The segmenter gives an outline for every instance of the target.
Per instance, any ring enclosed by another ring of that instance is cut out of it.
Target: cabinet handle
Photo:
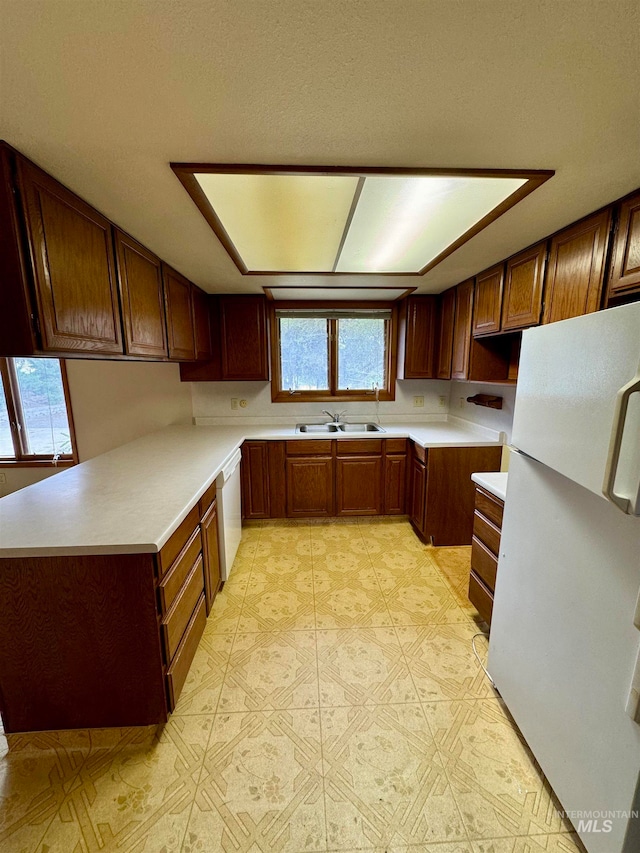
[[[640,392],[640,376],[637,376],[618,391],[616,398],[615,410],[610,443],[604,478],[603,493],[607,498],[626,514],[631,515],[640,515],[640,483],[635,497],[630,498],[615,493],[615,483],[619,461],[621,447],[624,434],[629,400],[632,394]]]

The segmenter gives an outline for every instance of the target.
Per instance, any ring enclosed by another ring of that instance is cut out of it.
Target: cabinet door
[[[504,264],[502,263],[476,276],[475,295],[473,313],[473,335],[477,336],[499,332],[501,327],[501,315],[504,274]]]
[[[498,471],[500,467],[502,447],[490,447],[440,448],[430,448],[427,461],[428,473],[426,492],[426,515],[425,536],[436,546],[470,545],[472,541],[473,522],[475,503],[475,485],[471,480],[471,473],[486,471]]]
[[[451,379],[466,379],[468,375],[472,320],[474,289],[474,282],[472,278],[457,287],[455,318],[453,338],[453,348],[451,374]]]
[[[116,255],[125,339],[125,352],[130,355],[166,358],[168,354],[167,344],[161,261],[140,244],[124,233],[116,229],[115,234]]]
[[[189,280],[168,266],[163,264],[163,273],[169,352],[169,357],[176,360],[195,360],[195,344],[193,314],[192,285]]]
[[[18,158],[19,185],[22,196],[39,310],[43,350],[123,355],[123,348],[111,225],[107,219],[40,169],[22,158]]]
[[[401,367],[403,372],[401,378],[409,379],[422,378],[434,378],[436,314],[437,299],[432,296],[419,296],[406,299],[406,311],[403,343],[404,347],[404,359]]]
[[[333,459],[329,456],[322,457],[286,457],[287,504],[287,517],[297,517],[330,516],[334,515],[333,502]]]
[[[206,361],[212,358],[212,347],[210,313],[210,309],[208,295],[199,288],[194,286],[192,292],[194,316],[195,352],[196,360],[201,361]]]
[[[544,323],[549,323],[593,312],[599,309],[601,301],[605,261],[612,211],[609,209],[563,231],[552,238],[546,276],[545,293]]]
[[[206,612],[209,613],[214,599],[219,589],[221,581],[217,515],[217,501],[214,500],[201,522],[202,542],[203,550]]]
[[[245,441],[242,446],[242,462],[241,466],[243,503],[243,516],[248,519],[270,518],[268,450],[268,441]]]
[[[384,513],[389,515],[405,513],[406,471],[406,454],[386,454],[385,463]]]
[[[419,460],[414,458],[412,465],[411,492],[410,519],[414,526],[420,533],[424,534],[425,524],[426,498],[427,470],[425,464]]]
[[[544,272],[546,253],[546,242],[543,242],[509,259],[507,263],[502,312],[502,331],[515,330],[539,324],[541,315]]]
[[[451,371],[454,325],[455,321],[456,293],[456,288],[451,288],[441,295],[439,303],[439,334],[438,345],[437,378],[442,379],[451,379]]]
[[[640,288],[640,192],[620,204],[618,223],[615,238],[609,284],[609,296],[635,291]]]
[[[221,296],[220,301],[221,366],[222,380],[269,380],[269,371],[266,300],[263,296]]]
[[[338,457],[336,464],[336,515],[340,516],[361,515],[380,515],[383,511],[382,488],[382,455],[370,456]]]

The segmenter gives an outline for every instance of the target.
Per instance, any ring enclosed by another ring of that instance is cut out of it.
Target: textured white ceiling
[[[308,165],[430,166],[556,169],[556,176],[424,277],[371,277],[371,284],[417,285],[421,292],[441,290],[640,185],[640,4],[633,0],[315,0],[0,0],[0,134],[208,291],[255,292],[275,283],[362,285],[360,277],[241,276],[169,168],[169,161],[189,161]]]

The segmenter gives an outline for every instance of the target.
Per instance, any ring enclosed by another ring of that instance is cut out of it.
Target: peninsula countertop
[[[244,440],[300,440],[407,437],[424,447],[500,446],[503,434],[449,416],[437,421],[418,423],[383,423],[384,433],[359,433],[318,435],[297,434],[293,425],[238,424],[231,426],[184,425],[168,427],[140,438],[0,499],[0,557],[17,557],[158,552],[203,493],[209,487]]]

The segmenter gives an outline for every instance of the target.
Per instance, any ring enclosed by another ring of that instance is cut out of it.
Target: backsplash
[[[344,411],[346,420],[373,420],[376,416],[376,401],[327,403],[273,403],[271,399],[271,387],[269,382],[203,382],[191,383],[193,412],[194,418],[216,419],[223,424],[246,418],[275,423],[290,423],[305,418],[321,421],[326,418],[321,410]],[[396,400],[379,402],[379,413],[381,420],[398,419],[419,421],[428,416],[445,416],[449,409],[450,382],[431,380],[400,380],[396,386]],[[246,408],[231,409],[231,402],[233,398],[247,401]],[[424,407],[414,407],[414,396],[424,397]],[[445,398],[442,406],[440,398]]]
[[[470,383],[458,381],[454,381],[450,383],[449,414],[476,424],[506,433],[506,444],[511,443],[511,438],[516,390],[514,386],[508,386],[489,384]],[[480,406],[466,402],[467,398],[480,393],[499,396],[503,397],[503,408],[499,410]]]

